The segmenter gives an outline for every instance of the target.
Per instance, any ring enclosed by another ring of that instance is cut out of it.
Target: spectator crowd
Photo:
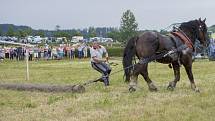
[[[79,59],[86,58],[88,57],[88,51],[90,47],[87,44],[83,43],[81,44],[75,44],[71,46],[66,44],[57,46],[50,46],[47,44],[45,44],[45,46],[38,47],[40,46],[28,47],[21,46],[13,47],[0,47],[0,60],[6,59],[13,60],[18,60],[16,61],[24,60],[26,52],[28,52],[29,61],[35,60],[37,61],[41,59],[49,60],[54,59],[60,60],[61,59],[66,58],[75,59],[76,55],[77,55]]]

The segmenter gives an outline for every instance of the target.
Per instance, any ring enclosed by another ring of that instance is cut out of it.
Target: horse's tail
[[[125,82],[128,82],[130,79],[130,74],[132,66],[131,68],[127,68],[132,65],[132,60],[136,53],[136,41],[138,38],[139,37],[134,37],[130,39],[127,43],[124,50],[123,57],[123,62],[124,74],[126,78],[125,77]]]

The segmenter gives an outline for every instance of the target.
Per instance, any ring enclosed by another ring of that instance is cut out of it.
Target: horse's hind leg
[[[169,84],[167,88],[167,89],[171,90],[175,90],[173,89],[175,88],[177,83],[180,79],[180,66],[178,62],[173,62],[172,65],[173,65],[174,75],[175,79],[173,81],[169,82]]]
[[[132,71],[130,76],[129,89],[130,92],[136,91],[137,85],[138,76],[140,73],[141,69],[141,65],[140,64],[136,64],[138,65],[135,65],[133,70]]]
[[[150,91],[157,91],[157,88],[149,77],[148,74],[148,64],[143,64],[142,67],[141,74],[147,83]]]
[[[138,74],[137,73],[133,73],[133,71],[130,77],[129,87],[129,91],[132,92],[136,91],[137,87]]]

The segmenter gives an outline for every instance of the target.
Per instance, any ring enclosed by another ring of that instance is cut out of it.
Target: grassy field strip
[[[214,121],[215,117],[215,87],[215,75],[214,62],[204,61],[196,61],[193,66],[194,75],[197,85],[200,89],[202,93],[196,93],[191,90],[189,81],[183,67],[181,69],[181,80],[174,91],[169,91],[165,89],[169,81],[173,80],[173,74],[172,69],[169,69],[167,65],[156,63],[150,63],[149,68],[150,77],[154,80],[159,90],[158,92],[150,92],[145,82],[141,76],[139,76],[138,89],[135,93],[129,93],[127,84],[123,82],[123,73],[121,72],[112,76],[111,79],[111,86],[107,88],[104,87],[102,83],[93,84],[86,87],[86,92],[82,94],[70,93],[53,93],[31,92],[0,90],[0,121],[63,121],[134,121],[210,121]],[[94,79],[100,76],[96,71],[92,70],[88,59],[80,62],[76,60],[73,62],[65,60],[60,61],[50,61],[30,62],[30,82],[25,81],[24,71],[25,67],[24,62],[5,62],[0,64],[0,82],[27,83],[61,84],[60,85],[81,83],[85,80]],[[121,65],[112,67],[114,72],[122,68],[121,62],[118,60],[111,60]],[[12,69],[14,73],[10,73]]]

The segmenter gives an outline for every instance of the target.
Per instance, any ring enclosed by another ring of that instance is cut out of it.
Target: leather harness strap
[[[194,51],[194,46],[191,40],[185,35],[178,31],[174,32],[171,32],[171,34],[180,38],[184,44],[188,45],[186,46],[188,47]]]

